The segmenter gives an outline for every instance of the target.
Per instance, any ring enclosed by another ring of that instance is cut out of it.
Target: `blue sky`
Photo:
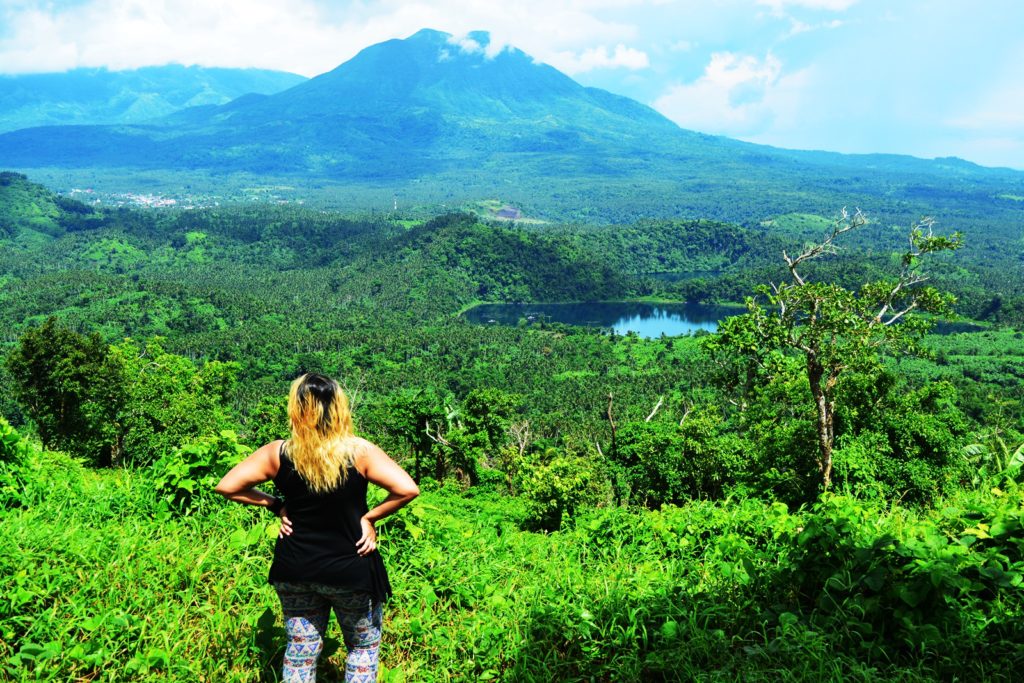
[[[648,103],[685,128],[789,148],[913,154],[921,157],[957,156],[987,165],[1024,167],[1024,3],[1017,0],[895,0],[520,0],[515,3],[434,1],[329,2],[322,0],[0,0],[0,73],[58,71],[79,66],[125,68],[172,62],[213,66],[274,68],[312,76],[335,67],[369,44],[407,36],[426,26],[459,35],[478,29],[491,31],[493,46],[514,45],[586,84],[604,88]]]

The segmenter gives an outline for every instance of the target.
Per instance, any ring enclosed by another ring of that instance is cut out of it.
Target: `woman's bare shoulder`
[[[260,447],[256,452],[270,456],[276,457],[280,454],[282,447],[286,442],[285,440],[279,439],[267,443]]]
[[[350,436],[354,454],[359,458],[378,455],[384,453],[382,449],[372,442],[362,437]]]
[[[361,437],[351,436],[352,451],[354,458],[354,464],[359,472],[365,476],[367,469],[372,462],[378,459],[382,456],[387,457],[383,450],[378,446],[372,442]]]
[[[280,466],[280,456],[285,440],[274,440],[264,445],[258,449],[254,455],[258,454],[261,459],[268,464],[275,476]]]

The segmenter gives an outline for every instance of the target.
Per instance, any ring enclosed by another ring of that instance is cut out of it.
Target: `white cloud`
[[[859,0],[756,0],[758,5],[765,6],[771,9],[772,13],[778,16],[785,14],[787,8],[799,8],[813,10],[821,10],[837,12],[846,10],[856,4]]]
[[[669,45],[669,52],[689,52],[694,49],[697,45],[695,42],[687,40],[678,40]]]
[[[770,53],[762,60],[752,56],[726,52],[714,53],[702,76],[692,83],[672,85],[652,104],[656,109],[683,127],[704,132],[751,138],[763,133],[777,121],[789,122],[797,117],[811,71],[807,69],[784,75],[782,62]]]
[[[601,68],[624,68],[632,70],[644,69],[649,66],[649,59],[645,52],[626,46],[620,43],[611,51],[605,45],[587,49],[578,54],[570,52],[563,52],[553,56],[547,60],[551,65],[568,74],[573,75]]]
[[[91,0],[68,8],[45,7],[8,9],[5,13],[6,34],[0,41],[0,64],[5,72],[51,71],[83,66],[104,66],[117,69],[172,62],[218,66],[258,66],[303,72],[309,67],[303,56],[338,45],[344,36],[340,30],[322,26],[315,6],[299,2],[292,4],[245,0],[166,0],[157,3],[144,0]]]
[[[803,33],[807,33],[824,29],[836,29],[844,25],[843,21],[838,19],[814,24],[809,24],[790,17],[791,28],[784,38],[789,38]]]
[[[467,36],[453,36],[447,41],[452,45],[457,46],[462,52],[471,54],[478,53],[483,53],[484,49],[479,42]]]
[[[542,62],[578,64],[581,69],[618,66],[637,68],[647,56],[628,44],[637,37],[638,26],[616,18],[622,9],[645,0],[574,0],[567,2],[524,0],[514,3],[495,3],[490,0],[385,0],[342,5],[321,0],[84,0],[76,5],[0,0],[0,71],[7,73],[53,71],[82,66],[105,66],[116,69],[172,62],[213,66],[276,68],[313,76],[333,68],[368,45],[394,38],[403,38],[426,26],[464,37],[472,30],[491,30],[491,42],[484,50],[491,56],[513,44]],[[473,49],[467,41],[460,47]]]

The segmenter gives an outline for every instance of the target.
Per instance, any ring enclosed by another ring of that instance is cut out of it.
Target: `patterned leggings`
[[[371,599],[368,594],[340,587],[311,583],[279,583],[273,584],[281,602],[289,641],[285,652],[282,681],[286,683],[305,683],[315,681],[317,660],[323,648],[323,642],[332,606],[337,617],[348,653],[346,660],[346,683],[374,683],[377,678],[378,652],[381,635],[382,606]]]

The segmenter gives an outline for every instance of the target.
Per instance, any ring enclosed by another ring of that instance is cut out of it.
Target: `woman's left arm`
[[[278,440],[267,444],[257,450],[225,474],[215,488],[216,492],[233,501],[273,509],[281,518],[281,535],[291,534],[291,523],[279,499],[253,487],[271,480],[276,475],[280,466],[279,454],[282,441]]]

